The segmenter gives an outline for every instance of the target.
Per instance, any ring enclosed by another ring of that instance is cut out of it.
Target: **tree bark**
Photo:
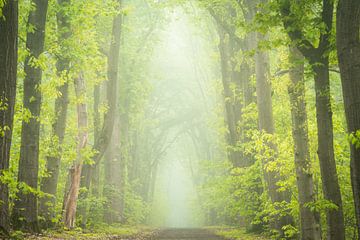
[[[81,75],[75,79],[75,91],[77,99],[78,128],[78,132],[77,159],[69,172],[70,178],[70,186],[68,191],[65,195],[64,200],[64,206],[63,221],[66,228],[71,229],[75,227],[76,209],[80,185],[81,172],[83,160],[82,151],[86,146],[88,138],[88,122],[87,107],[86,103],[83,99],[86,94],[86,90],[85,81]]]
[[[333,139],[333,128],[331,104],[330,95],[329,68],[328,58],[312,63],[315,76],[314,77],[315,81],[316,101],[316,110],[318,134],[318,155],[320,163],[322,186],[325,199],[330,201],[337,206],[338,209],[331,209],[327,210],[327,221],[328,227],[327,231],[328,239],[345,239],[344,218],[342,208],[342,202],[340,188],[338,181],[334,152]]]
[[[296,15],[292,11],[291,4],[299,4],[296,2],[285,1],[281,2],[280,8],[283,19],[284,26],[287,31],[290,38],[296,45],[306,59],[310,62],[314,74],[316,97],[316,111],[318,135],[318,156],[320,164],[321,175],[324,198],[336,205],[337,209],[327,209],[327,239],[332,240],[341,240],[345,239],[345,230],[340,187],[338,181],[334,152],[333,139],[333,128],[331,104],[329,73],[329,59],[328,52],[332,46],[330,41],[333,21],[333,14],[334,2],[330,0],[323,0],[322,16],[322,20],[326,29],[321,32],[318,47],[314,47],[313,44],[306,39],[303,33],[303,29],[299,29],[297,23],[299,21]]]
[[[259,132],[272,135],[275,133],[273,113],[272,110],[272,100],[270,76],[269,54],[258,49],[255,56],[256,85],[259,126]],[[278,187],[276,183],[281,179],[277,171],[266,171],[266,165],[276,159],[277,151],[277,147],[272,141],[267,141],[266,144],[267,148],[271,149],[274,155],[268,158],[262,159],[264,171],[264,178],[267,186],[267,190],[272,203],[289,202],[290,200],[287,192],[278,192]],[[283,216],[279,216],[272,225],[283,238],[284,232],[282,228],[293,223],[293,221],[290,215]],[[257,33],[257,41],[261,41],[265,40],[265,36],[263,34]]]
[[[95,165],[98,165],[102,158],[110,142],[113,130],[115,119],[115,114],[117,102],[117,87],[118,83],[119,61],[120,46],[122,23],[122,13],[118,13],[113,19],[112,34],[109,53],[108,58],[108,68],[107,75],[108,79],[107,84],[107,96],[108,110],[105,115],[103,125],[99,135],[98,139],[95,139],[94,148],[97,152],[93,158],[95,162]],[[95,166],[86,165],[85,167],[86,171],[83,175],[82,186],[89,190],[91,182],[93,171]],[[80,213],[83,219],[83,226],[86,222],[86,206]],[[122,0],[118,0],[119,6],[120,11]]]
[[[26,185],[36,191],[38,190],[39,147],[40,114],[41,104],[41,98],[40,87],[42,75],[42,70],[31,62],[33,58],[37,59],[44,50],[45,30],[46,19],[48,4],[48,0],[32,0],[37,8],[29,13],[28,24],[34,27],[34,30],[27,33],[26,46],[30,53],[26,58],[24,70],[26,75],[24,81],[24,92],[23,107],[31,113],[30,119],[23,120],[22,124],[21,143],[18,178],[18,182]],[[37,215],[38,213],[37,198],[36,194],[21,189],[14,204],[13,215],[14,227],[18,229],[22,229],[35,232],[39,232]]]
[[[348,132],[351,134],[359,134],[360,126],[360,41],[359,37],[360,19],[360,2],[356,0],[340,0],[337,10],[337,26],[336,30],[337,48],[343,93]],[[357,144],[350,144],[351,156],[351,180],[354,197],[356,219],[357,223],[358,235],[360,238],[360,156],[359,137],[356,138]]]
[[[360,126],[360,42],[359,38],[360,18],[360,2],[356,0],[340,0],[338,4],[337,13],[337,49],[342,85],[346,117],[349,134],[359,134]],[[358,234],[360,237],[360,156],[359,137],[356,138],[357,144],[351,143],[350,149],[351,151],[351,177],[354,199],[357,224]]]
[[[56,89],[60,92],[60,96],[55,100],[55,107],[56,119],[52,126],[52,134],[56,144],[56,153],[47,157],[46,171],[49,175],[45,177],[41,180],[41,191],[52,196],[50,197],[46,196],[40,199],[40,207],[39,205],[40,214],[44,219],[43,227],[48,227],[52,225],[52,220],[55,215],[54,209],[56,201],[56,196],[60,166],[62,148],[61,148],[64,138],[66,126],[67,110],[69,101],[68,98],[68,88],[69,84],[67,79],[67,75],[69,70],[70,59],[67,56],[69,50],[64,42],[71,37],[69,20],[65,11],[70,4],[70,0],[58,0],[58,2],[60,9],[57,14],[58,36],[61,47],[61,52],[58,58],[56,67],[57,69],[57,75],[66,81]]]
[[[309,206],[305,206],[315,202],[315,197],[312,171],[311,168],[311,161],[310,157],[306,108],[305,95],[304,68],[304,58],[296,47],[290,47],[290,52],[289,57],[291,68],[289,73],[291,82],[288,89],[290,99],[292,120],[292,132],[294,143],[294,154],[295,166],[298,190],[298,197],[300,213],[300,239],[304,239],[321,240],[320,226],[318,225],[316,212],[310,210]]]
[[[13,126],[14,111],[16,92],[17,73],[18,45],[17,37],[18,31],[18,1],[6,1],[2,9],[2,16],[0,18],[0,238],[2,233],[7,235],[10,227],[9,222],[9,192],[7,182],[2,180],[2,176],[8,171],[9,167],[10,152],[12,136]]]
[[[119,116],[116,116],[114,130],[112,137],[112,140],[106,154],[105,163],[105,175],[104,188],[103,192],[106,199],[106,204],[104,218],[105,222],[109,224],[118,223],[122,222],[123,216],[123,204],[124,182],[125,165],[124,158],[126,156],[122,156],[121,146],[122,144],[120,130],[120,121]]]
[[[218,30],[220,41],[219,45],[219,49],[221,61],[221,70],[223,90],[224,101],[226,118],[226,122],[228,130],[227,140],[228,144],[228,155],[229,159],[234,167],[238,166],[238,163],[240,158],[239,153],[235,150],[237,145],[238,139],[235,111],[232,99],[231,81],[232,75],[231,77],[230,54],[229,37],[218,23]]]
[[[99,110],[100,102],[100,86],[99,84],[95,86],[94,91],[94,139],[98,139],[99,138],[100,128],[99,130],[100,122],[100,114]],[[98,164],[94,166],[93,175],[91,180],[92,186],[92,194],[97,197],[99,196],[100,192],[100,168],[99,164]]]

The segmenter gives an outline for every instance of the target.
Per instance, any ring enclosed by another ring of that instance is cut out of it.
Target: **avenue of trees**
[[[159,219],[159,182],[166,163],[180,157],[189,173],[189,178],[194,188],[194,208],[201,226],[227,226],[242,227],[251,232],[265,233],[275,239],[332,240],[359,239],[360,229],[360,0],[354,0],[61,0],[0,0],[0,238],[16,231],[35,233],[50,229],[94,228],[99,224],[152,225]],[[191,37],[186,47],[173,40],[171,47],[179,52],[192,53],[187,62],[179,56],[173,56],[176,66],[170,66],[162,43],[167,28],[181,36],[185,31],[178,25],[183,25]],[[187,18],[176,24],[177,18]]]

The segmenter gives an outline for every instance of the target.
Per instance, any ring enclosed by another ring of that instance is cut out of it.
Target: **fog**
[[[145,235],[158,234],[161,239],[219,239],[216,234],[228,235],[235,239],[258,239],[258,234],[264,234],[274,239],[357,239],[360,231],[360,169],[358,165],[360,153],[360,63],[359,21],[360,1],[212,0],[42,0],[12,1],[0,0],[0,238],[26,239],[29,234],[69,233],[70,238],[79,234],[101,234],[116,239],[130,238],[137,239]]]
[[[153,224],[164,227],[199,227],[204,223],[200,211],[200,200],[197,194],[196,174],[199,163],[203,160],[208,160],[212,152],[210,139],[211,131],[210,123],[214,117],[211,112],[216,106],[216,81],[218,77],[217,64],[212,42],[210,29],[202,28],[209,25],[196,17],[196,9],[192,8],[190,16],[183,8],[175,8],[167,12],[167,16],[170,21],[160,33],[160,40],[155,48],[151,68],[151,80],[154,90],[149,104],[151,108],[156,108],[159,114],[158,124],[160,131],[167,131],[166,138],[162,144],[167,146],[166,152],[161,159],[155,187],[155,195],[153,205],[154,210],[152,218]],[[193,138],[205,138],[206,146],[196,146],[198,140]]]

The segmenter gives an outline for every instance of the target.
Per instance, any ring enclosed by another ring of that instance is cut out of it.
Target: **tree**
[[[360,2],[355,0],[340,0],[337,9],[337,26],[336,30],[337,34],[336,38],[337,42],[337,51],[341,76],[346,118],[347,120],[348,131],[351,136],[351,176],[355,206],[358,232],[360,236],[360,146],[360,94],[360,41],[359,37],[360,19]]]
[[[117,102],[117,91],[119,66],[120,44],[121,37],[122,19],[121,6],[122,0],[118,0],[119,5],[117,10],[118,12],[113,20],[111,40],[108,56],[108,64],[107,75],[108,79],[106,85],[106,93],[108,106],[108,110],[105,114],[102,128],[99,133],[97,139],[95,139],[94,147],[93,147],[96,152],[95,156],[93,158],[95,163],[93,164],[98,165],[102,158],[110,142],[113,131],[114,124],[115,120],[115,114]],[[82,182],[81,186],[86,188],[88,190],[90,189],[93,167],[89,165],[84,165],[84,172],[82,175]],[[85,206],[80,213],[83,218],[83,226],[86,222],[86,212],[87,210]]]
[[[124,185],[125,175],[125,158],[124,151],[120,150],[126,146],[123,146],[122,136],[123,130],[121,133],[121,124],[119,114],[116,114],[115,121],[114,131],[112,136],[112,140],[105,156],[105,174],[104,189],[103,193],[106,198],[106,206],[104,216],[104,221],[110,224],[122,222],[123,218],[124,197],[125,183]]]
[[[74,83],[77,100],[78,127],[77,148],[77,156],[76,160],[73,165],[69,171],[70,184],[64,198],[63,215],[63,221],[65,226],[70,229],[74,228],[75,226],[76,213],[77,203],[80,185],[81,172],[84,160],[83,151],[87,144],[88,138],[88,132],[87,128],[88,122],[88,118],[86,98],[86,89],[85,80],[81,74],[75,79]]]
[[[274,118],[273,114],[271,82],[270,75],[270,62],[269,53],[265,50],[261,48],[261,44],[269,39],[267,35],[256,31],[255,36],[256,49],[255,58],[256,91],[257,100],[258,116],[259,123],[258,124],[260,133],[266,136],[271,136],[275,134]],[[276,204],[290,201],[290,193],[287,191],[280,192],[277,183],[282,178],[277,170],[268,170],[267,166],[276,159],[278,152],[276,144],[272,140],[265,136],[265,145],[271,152],[271,156],[262,156],[261,160],[263,165],[264,179],[267,186],[267,191],[272,203]],[[284,215],[280,216],[271,223],[273,228],[283,237],[285,234],[284,227],[293,224],[293,220],[289,213],[285,213]],[[263,11],[257,4],[263,3],[267,3],[267,1],[260,0],[262,1],[245,1],[245,6],[252,15],[251,21],[255,21],[255,13]],[[263,151],[262,155],[266,155]]]
[[[9,192],[6,177],[7,171],[9,167],[10,151],[12,139],[13,123],[14,111],[16,92],[17,73],[18,43],[17,39],[18,31],[18,1],[6,1],[0,11],[0,235],[1,237],[1,232],[8,233],[9,229]]]
[[[316,212],[310,210],[309,204],[314,203],[314,187],[309,148],[308,129],[305,95],[304,68],[304,61],[303,57],[296,47],[290,47],[289,60],[291,65],[290,76],[291,83],[289,85],[288,90],[290,99],[292,120],[292,132],[294,143],[294,153],[295,167],[297,179],[298,197],[300,212],[300,239],[310,239],[317,240],[321,239],[320,228],[317,219]]]
[[[55,110],[56,118],[52,126],[53,141],[55,142],[55,153],[47,157],[46,171],[49,175],[43,178],[41,182],[41,191],[48,194],[43,197],[40,201],[40,207],[39,205],[40,214],[45,220],[45,225],[50,226],[55,213],[54,210],[58,181],[62,148],[61,146],[63,142],[65,135],[66,124],[68,103],[69,103],[68,96],[69,95],[68,90],[69,85],[68,80],[69,66],[70,62],[69,55],[70,50],[66,42],[71,36],[69,18],[66,12],[70,4],[70,0],[58,0],[58,2],[60,9],[57,14],[58,36],[60,44],[60,52],[58,56],[56,68],[57,68],[57,74],[60,80],[63,81],[58,87],[59,96],[55,102]]]
[[[24,119],[22,123],[21,144],[21,150],[19,164],[18,180],[20,188],[13,210],[13,221],[16,228],[24,229],[35,232],[39,232],[38,219],[38,215],[37,197],[36,193],[38,186],[39,150],[40,113],[41,103],[41,96],[40,87],[42,75],[42,70],[40,66],[37,62],[44,50],[45,32],[46,19],[48,4],[48,0],[32,0],[35,7],[29,14],[28,22],[29,28],[27,33],[26,46],[29,52],[25,60],[24,71],[26,75],[24,81],[24,91],[23,106],[31,115],[29,119]]]
[[[312,68],[314,74],[316,97],[316,111],[318,135],[318,156],[320,163],[321,175],[323,191],[325,199],[336,205],[334,208],[327,209],[327,231],[328,239],[340,240],[345,238],[344,218],[343,214],[340,188],[337,175],[336,164],[334,155],[333,134],[333,124],[330,97],[329,64],[329,52],[331,49],[331,35],[333,19],[333,1],[329,0],[323,0],[321,15],[321,19],[325,28],[320,30],[320,34],[318,47],[315,47],[305,36],[299,20],[303,13],[298,9],[302,9],[298,2],[293,2],[280,0],[280,10],[284,26],[290,38],[303,55],[309,62]]]
[[[272,98],[270,80],[270,65],[268,53],[261,50],[257,50],[255,57],[257,104],[259,117],[259,131],[263,134],[270,136],[275,133],[274,121],[272,105]],[[265,137],[265,141],[264,143],[271,152],[271,156],[263,156],[262,158],[264,177],[266,183],[269,196],[273,204],[284,202],[289,202],[290,199],[287,191],[283,192],[279,192],[279,187],[276,183],[282,178],[278,174],[278,172],[273,170],[267,170],[267,165],[274,161],[276,159],[277,151],[277,146],[272,140]],[[281,216],[272,223],[274,229],[276,229],[279,233],[281,237],[285,235],[283,227],[292,223],[291,215],[284,215],[286,216]],[[258,42],[264,41],[267,37],[258,32],[257,37]],[[261,155],[265,155],[264,151]]]

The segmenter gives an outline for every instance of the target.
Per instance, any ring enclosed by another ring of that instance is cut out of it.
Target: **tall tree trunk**
[[[94,88],[94,109],[93,107],[94,115],[94,137],[95,141],[99,138],[100,128],[99,129],[100,123],[100,111],[99,113],[101,87],[98,83]],[[92,184],[92,194],[97,197],[99,196],[100,192],[100,166],[101,165],[97,164],[94,169],[94,173],[91,180]]]
[[[99,196],[99,185],[100,165],[93,166],[89,165],[84,165],[82,169],[81,175],[80,186],[85,186],[90,185],[90,181],[93,185],[92,194],[97,197]],[[94,143],[99,136],[100,118],[100,114],[99,110],[100,102],[101,88],[101,84],[94,85],[94,101],[93,110],[94,114],[93,118],[94,138]],[[83,204],[81,207],[79,206],[77,211],[81,218],[81,227],[86,228],[87,214],[88,210],[87,209],[87,204]],[[85,200],[89,194],[90,190],[85,192],[80,193],[79,198],[81,200]],[[89,173],[91,167],[95,167],[94,172],[91,179]],[[91,213],[91,208],[90,211]]]
[[[218,31],[220,39],[219,48],[220,55],[221,61],[221,70],[223,90],[224,102],[225,106],[226,122],[228,130],[227,140],[228,144],[228,156],[233,166],[238,166],[239,158],[239,154],[235,150],[238,140],[237,128],[236,123],[234,107],[232,103],[232,97],[231,82],[231,78],[230,53],[230,49],[228,36],[218,23]]]
[[[46,172],[48,173],[48,176],[44,177],[41,182],[41,191],[50,195],[51,197],[47,195],[40,199],[40,204],[39,208],[40,214],[44,219],[44,224],[46,228],[52,225],[52,219],[55,215],[54,209],[56,201],[56,196],[60,166],[61,154],[62,150],[61,146],[63,142],[65,133],[66,125],[68,102],[68,83],[67,76],[69,69],[70,59],[66,58],[69,50],[64,42],[71,37],[69,19],[65,12],[70,4],[70,0],[58,0],[58,2],[60,9],[57,14],[58,36],[61,47],[61,52],[58,58],[56,67],[57,69],[57,75],[62,79],[66,81],[56,89],[60,92],[60,96],[55,100],[55,107],[56,119],[52,126],[52,133],[56,146],[55,146],[57,150],[54,155],[47,156]]]
[[[255,58],[256,82],[257,101],[259,120],[259,131],[263,133],[272,135],[275,133],[273,113],[272,110],[272,99],[270,77],[270,72],[269,57],[268,53],[262,51],[258,48]],[[277,146],[271,140],[266,142],[265,143],[267,148],[271,149],[274,155],[267,158],[262,159],[264,170],[264,178],[267,186],[267,190],[272,203],[289,202],[289,198],[287,192],[278,192],[279,186],[278,188],[277,183],[281,178],[278,171],[267,171],[265,166],[276,159],[277,151]],[[272,225],[279,233],[283,238],[284,234],[283,227],[293,223],[292,219],[290,215],[283,216],[279,216]],[[258,33],[257,38],[258,42],[265,40],[265,35]]]
[[[10,152],[12,136],[14,111],[16,91],[17,73],[17,60],[18,56],[17,52],[18,48],[17,36],[18,32],[18,1],[6,1],[2,9],[2,16],[0,18],[0,238],[1,236],[2,232],[7,235],[9,230],[9,190],[6,182],[1,180],[4,173],[5,174],[9,167]]]
[[[94,157],[95,165],[98,165],[102,158],[110,142],[113,130],[115,118],[115,114],[117,102],[117,88],[118,82],[119,60],[121,36],[122,22],[122,13],[118,13],[113,19],[112,34],[109,52],[108,57],[108,68],[107,75],[108,79],[107,84],[107,96],[108,110],[105,115],[103,125],[101,130],[99,134],[99,138],[95,140],[94,149],[97,152]],[[86,165],[86,175],[83,175],[84,178],[82,187],[84,187],[89,190],[94,166],[90,166]],[[86,206],[80,213],[83,219],[84,226],[86,222]],[[119,6],[120,11],[122,0],[118,0]]]
[[[359,37],[360,19],[360,1],[356,0],[340,0],[337,9],[337,50],[341,75],[346,117],[348,128],[348,132],[356,136],[356,144],[351,143],[351,176],[356,214],[358,232],[358,236],[360,236],[360,145],[359,147],[360,139],[359,135],[360,127],[360,41]]]
[[[30,119],[26,119],[22,122],[21,145],[20,158],[19,163],[18,182],[26,184],[34,190],[38,190],[39,147],[40,114],[41,104],[41,98],[40,87],[42,75],[42,69],[32,63],[32,58],[38,58],[44,50],[45,30],[46,19],[48,4],[48,0],[32,0],[36,7],[35,10],[32,10],[29,15],[28,24],[35,28],[31,31],[27,32],[26,46],[30,53],[26,58],[24,70],[26,75],[24,81],[24,92],[23,107],[31,113]],[[15,228],[37,232],[39,231],[38,220],[38,214],[37,197],[34,193],[20,189],[13,210],[13,219]]]
[[[338,179],[334,154],[333,137],[333,125],[330,95],[329,66],[328,57],[322,57],[322,59],[312,63],[315,76],[316,106],[316,110],[318,134],[318,155],[320,163],[322,186],[325,199],[330,201],[337,206],[337,209],[327,209],[327,231],[328,239],[340,240],[345,238],[344,216],[343,215],[341,194]]]
[[[121,155],[121,143],[122,145],[120,130],[120,121],[119,116],[116,116],[114,131],[112,136],[112,140],[106,154],[105,163],[105,174],[104,189],[103,193],[106,198],[106,205],[104,217],[105,222],[109,224],[115,223],[119,223],[122,221],[123,213],[123,204],[124,182],[124,166],[125,168],[124,156]]]
[[[256,100],[255,94],[256,90],[255,86],[252,84],[251,79],[255,73],[255,69],[253,63],[254,58],[247,57],[247,54],[251,51],[255,49],[254,42],[256,42],[256,38],[255,33],[248,33],[244,39],[244,43],[242,49],[243,56],[241,60],[240,70],[241,76],[241,86],[243,94],[243,111],[249,111],[250,105],[255,104]],[[251,122],[243,118],[241,122],[241,140],[244,146],[242,150],[242,156],[243,158],[241,162],[240,167],[247,167],[252,165],[255,161],[255,157],[251,153],[247,153],[245,148],[247,143],[251,142],[251,137],[249,137],[249,132],[257,127],[256,123]]]
[[[320,240],[321,238],[320,227],[317,222],[316,212],[310,210],[310,209],[306,204],[312,203],[315,201],[314,196],[314,190],[313,177],[311,171],[311,162],[309,150],[309,145],[307,119],[305,96],[304,67],[304,59],[302,55],[296,47],[290,47],[290,53],[289,60],[291,65],[290,74],[290,78],[291,82],[288,89],[290,99],[292,120],[292,132],[294,143],[294,155],[296,175],[298,190],[298,197],[300,212],[300,239],[305,239]]]
[[[72,167],[69,172],[70,180],[70,186],[68,191],[65,195],[64,200],[64,206],[63,221],[65,226],[70,229],[75,227],[76,209],[80,185],[81,172],[83,160],[82,151],[86,146],[88,138],[88,123],[87,106],[85,100],[86,90],[85,81],[81,75],[75,79],[75,89],[77,100],[78,128],[78,140],[77,151],[77,159]]]
[[[316,97],[316,109],[318,144],[318,156],[320,164],[322,186],[325,199],[336,205],[337,209],[327,209],[327,239],[332,240],[341,240],[345,239],[345,230],[340,187],[338,181],[334,152],[333,139],[333,128],[331,104],[329,73],[329,59],[328,52],[331,48],[331,36],[333,20],[333,14],[334,2],[330,0],[323,0],[322,11],[321,17],[324,24],[324,30],[321,31],[318,47],[315,47],[312,43],[307,40],[303,34],[303,29],[299,29],[298,21],[300,21],[295,13],[292,12],[292,4],[299,4],[298,2],[282,1],[280,7],[281,12],[283,19],[284,26],[287,31],[290,38],[296,45],[306,59],[310,62],[314,74]]]

